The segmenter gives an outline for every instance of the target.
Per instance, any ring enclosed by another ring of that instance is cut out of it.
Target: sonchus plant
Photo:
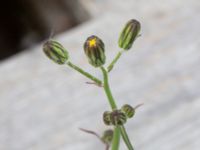
[[[111,110],[103,112],[103,120],[105,125],[113,127],[113,130],[107,130],[101,138],[95,132],[83,129],[80,130],[96,135],[102,142],[106,144],[106,150],[110,149],[115,150],[119,150],[120,138],[121,136],[126,145],[129,150],[134,150],[125,128],[125,123],[131,118],[135,115],[135,111],[140,105],[133,107],[128,104],[125,104],[119,109],[114,98],[111,91],[109,83],[109,73],[113,68],[116,63],[119,59],[123,52],[127,52],[132,46],[135,41],[139,35],[141,26],[139,22],[135,19],[131,19],[131,20],[127,22],[122,31],[119,37],[118,45],[121,49],[110,63],[107,68],[103,67],[106,61],[105,51],[105,47],[103,41],[97,36],[93,35],[87,38],[84,44],[83,48],[86,55],[90,64],[94,67],[101,70],[103,75],[103,80],[101,80],[96,77],[85,71],[81,68],[71,62],[68,51],[59,43],[53,40],[49,40],[43,44],[43,49],[44,53],[54,62],[60,65],[64,65],[65,64],[72,68],[93,81],[93,83],[104,89],[106,95],[111,108]]]

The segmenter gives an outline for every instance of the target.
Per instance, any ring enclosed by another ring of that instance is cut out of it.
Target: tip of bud
[[[47,57],[53,61],[58,64],[65,64],[69,57],[69,55],[67,51],[61,44],[57,42],[52,40],[50,40],[46,41],[43,45],[43,50]]]
[[[97,40],[95,36],[91,38],[87,41],[89,42],[89,47],[95,47],[97,42]]]

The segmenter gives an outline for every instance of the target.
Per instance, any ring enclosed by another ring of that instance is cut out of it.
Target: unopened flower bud
[[[131,19],[133,20],[128,21],[124,28],[123,29],[120,35],[118,43],[119,47],[125,50],[127,50],[131,48],[133,43],[136,39],[140,31],[141,26],[139,22],[137,20]]]
[[[103,115],[103,120],[106,125],[111,125],[111,118],[110,120],[111,116],[111,112],[109,111],[105,111]]]
[[[127,117],[128,118],[132,118],[134,116],[135,112],[135,108],[134,108],[131,106],[127,104],[126,104],[122,106],[121,111],[123,111]]]
[[[107,129],[109,130],[104,131],[102,138],[101,138],[103,142],[109,145],[110,145],[113,139],[113,130],[111,129]]]
[[[69,55],[66,49],[59,43],[55,41],[51,40],[50,40],[46,42],[45,42],[43,46],[43,50],[47,57],[55,62],[55,63],[60,64],[65,64],[68,59],[69,59]]]
[[[84,51],[87,56],[88,60],[91,65],[95,67],[99,67],[103,65],[104,65],[106,57],[104,51],[104,44],[101,39],[96,36],[92,35],[93,36],[88,37],[84,44]]]
[[[127,119],[126,115],[120,110],[115,110],[111,113],[110,118],[112,125],[124,125],[122,124],[126,123]]]

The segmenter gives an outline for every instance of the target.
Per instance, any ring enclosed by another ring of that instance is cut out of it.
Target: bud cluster
[[[122,125],[126,123],[127,119],[128,119],[133,117],[135,113],[135,109],[131,106],[127,104],[126,104],[122,106],[121,109],[118,110],[118,109],[111,111],[105,111],[103,115],[103,120],[106,125],[114,125],[114,126],[118,125]]]
[[[86,55],[90,64],[95,67],[100,67],[104,65],[106,60],[105,51],[105,47],[103,41],[98,37],[94,35],[93,35],[89,37],[88,37],[85,42],[83,47]],[[141,26],[139,22],[137,20],[133,19],[129,20],[123,29],[119,37],[118,43],[119,47],[125,50],[129,50],[132,46],[132,45],[138,36],[140,31]],[[48,56],[47,57],[54,61],[55,63],[60,64],[65,64],[69,58],[69,55],[67,50],[59,43],[53,40],[48,40],[48,41],[44,43],[43,48],[44,53]]]

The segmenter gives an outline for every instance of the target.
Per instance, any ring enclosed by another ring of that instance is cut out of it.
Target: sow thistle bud
[[[99,67],[103,65],[104,65],[106,57],[104,51],[104,44],[101,39],[96,36],[92,35],[93,36],[88,37],[84,44],[84,51],[87,56],[88,60],[91,65],[95,67]]]
[[[112,112],[106,111],[104,112],[103,116],[103,120],[106,125],[115,125],[113,126],[120,125],[124,125],[122,124],[126,123],[127,119],[127,117],[125,113],[120,110],[113,110]]]
[[[126,115],[121,111],[119,110],[115,110],[111,113],[110,118],[112,125],[116,125],[114,126],[118,125],[122,125],[126,123],[127,119]]]
[[[106,125],[111,125],[111,112],[109,111],[105,111],[103,115],[103,120]]]
[[[131,106],[127,104],[126,104],[122,106],[121,111],[124,112],[127,117],[128,118],[132,118],[134,116],[135,112],[135,108],[134,108]]]
[[[55,41],[51,40],[50,40],[46,42],[45,42],[43,46],[43,50],[47,57],[55,62],[55,63],[60,64],[65,64],[68,59],[69,59],[69,55],[66,49],[59,43]]]
[[[125,50],[129,50],[132,46],[133,43],[136,39],[140,31],[141,26],[139,22],[137,20],[131,19],[133,20],[128,21],[124,28],[123,29],[120,35],[118,43],[119,47]]]
[[[111,129],[107,129],[109,130],[104,131],[103,135],[101,139],[103,142],[109,145],[110,145],[113,139],[113,130]]]

